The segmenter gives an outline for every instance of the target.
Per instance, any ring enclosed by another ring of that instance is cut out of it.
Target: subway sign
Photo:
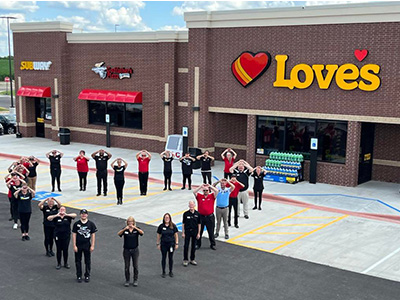
[[[51,61],[44,62],[42,61],[21,61],[20,68],[20,70],[35,70],[44,71],[49,70],[52,63]]]
[[[329,89],[333,81],[340,89],[348,91],[358,89],[369,92],[377,90],[380,86],[381,80],[379,76],[380,66],[376,64],[366,64],[360,67],[352,63],[348,63],[340,65],[334,64],[317,64],[309,65],[304,63],[296,64],[292,69],[288,70],[286,64],[289,58],[287,54],[279,54],[274,57],[276,64],[276,76],[272,86],[279,88],[298,89],[305,89],[316,83],[321,90]],[[263,75],[268,69],[271,63],[271,55],[265,51],[254,53],[246,51],[238,56],[231,65],[231,69],[233,74],[236,79],[243,87],[247,87]],[[368,54],[368,50],[364,49],[363,50],[355,49],[354,54],[355,58],[360,62],[364,60]]]

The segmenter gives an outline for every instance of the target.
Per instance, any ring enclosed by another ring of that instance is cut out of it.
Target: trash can
[[[62,145],[66,145],[70,144],[70,130],[67,128],[60,128],[59,130],[60,144]]]
[[[189,150],[190,156],[196,158],[197,156],[202,154],[202,152],[200,148],[193,148],[189,147]],[[193,164],[193,169],[200,169],[201,167],[201,162],[198,160],[196,160]]]

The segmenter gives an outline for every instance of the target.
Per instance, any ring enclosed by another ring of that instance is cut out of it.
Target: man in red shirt
[[[229,196],[229,209],[228,222],[228,226],[231,226],[231,216],[232,206],[234,210],[234,224],[236,228],[239,228],[238,223],[238,195],[239,191],[245,186],[240,182],[236,180],[236,174],[232,174],[232,176],[231,180],[229,184],[234,186],[235,187]]]
[[[138,161],[138,168],[139,174],[138,172],[139,179],[140,191],[140,195],[146,195],[147,191],[148,178],[149,172],[149,163],[151,159],[151,154],[146,150],[142,150],[136,154],[136,157]]]
[[[196,196],[198,211],[200,214],[201,228],[200,233],[200,237],[197,241],[197,249],[201,248],[201,238],[204,231],[204,226],[206,226],[209,237],[210,243],[210,248],[216,251],[216,246],[214,234],[215,222],[214,209],[214,205],[216,198],[218,194],[218,189],[208,184],[202,184],[192,192]],[[201,189],[203,193],[198,193]],[[210,194],[210,189],[212,191]]]

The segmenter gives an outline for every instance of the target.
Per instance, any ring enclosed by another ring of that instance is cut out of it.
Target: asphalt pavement
[[[75,278],[75,270],[73,262],[73,253],[70,247],[70,259],[71,269],[55,270],[56,260],[44,255],[42,227],[42,215],[33,201],[33,212],[30,224],[31,241],[21,241],[19,230],[12,230],[9,218],[9,204],[6,195],[0,193],[0,272],[1,276],[0,287],[0,299],[69,299],[78,297],[80,299],[122,299],[126,297],[134,297],[138,299],[175,299],[269,299],[278,300],[305,299],[309,300],[334,299],[367,299],[392,300],[397,298],[400,293],[400,283],[303,261],[278,255],[250,249],[226,243],[217,242],[217,251],[207,248],[208,241],[203,241],[203,248],[197,251],[196,259],[200,265],[185,267],[181,266],[183,241],[180,239],[180,247],[175,254],[174,278],[161,278],[160,254],[156,247],[156,227],[137,223],[146,232],[140,239],[139,287],[124,287],[124,269],[122,257],[122,240],[115,233],[124,226],[124,220],[91,212],[88,218],[96,223],[99,230],[96,239],[96,248],[92,255],[92,275],[90,283],[76,283]]]
[[[9,95],[0,95],[0,107],[2,107],[8,109],[10,107],[11,103],[11,96]],[[14,104],[15,106],[15,101]],[[15,97],[14,98],[15,100]]]

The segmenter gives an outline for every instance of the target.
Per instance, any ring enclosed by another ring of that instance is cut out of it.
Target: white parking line
[[[366,274],[375,268],[379,265],[387,260],[399,252],[400,252],[400,248],[397,249],[380,260],[368,268],[361,272],[362,274]]]

